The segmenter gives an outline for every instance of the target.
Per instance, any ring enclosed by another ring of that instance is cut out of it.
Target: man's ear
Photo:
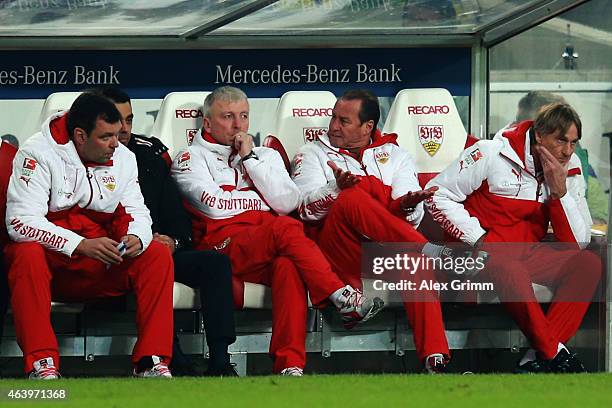
[[[542,137],[539,132],[535,132],[535,140],[539,145],[542,141]]]
[[[80,145],[84,144],[87,139],[88,136],[86,132],[81,128],[76,128],[74,129],[73,134],[73,139],[74,143],[80,146]]]
[[[369,120],[365,122],[366,128],[367,133],[370,134],[372,133],[374,126],[374,122],[373,120]]]
[[[203,119],[203,129],[206,133],[210,133],[211,127],[210,119],[209,118],[205,116]]]

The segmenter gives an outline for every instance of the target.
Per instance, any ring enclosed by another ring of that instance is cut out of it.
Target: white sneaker
[[[54,364],[53,358],[49,357],[33,362],[33,370],[29,374],[29,379],[44,380],[52,380],[59,379],[61,376]]]
[[[280,376],[303,376],[303,369],[296,366],[292,367],[289,367],[284,369],[280,372]]]
[[[151,358],[153,362],[152,368],[146,369],[138,373],[135,367],[133,373],[134,377],[147,378],[172,378],[171,372],[167,365],[162,358],[154,355]]]
[[[424,363],[424,372],[431,374],[442,374],[447,372],[447,365],[449,361],[443,354],[439,353],[435,353],[430,355],[425,358]]]
[[[384,304],[383,300],[377,297],[370,299],[365,296],[359,289],[355,289],[348,285],[342,289],[339,299],[342,305],[339,308],[339,312],[341,313],[344,327],[348,330],[352,329],[357,324],[368,321],[384,308]]]

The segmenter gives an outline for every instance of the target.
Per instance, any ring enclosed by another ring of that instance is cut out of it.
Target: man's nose
[[[566,143],[563,147],[562,152],[565,157],[567,157],[571,156],[574,152],[574,146],[570,143]]]
[[[335,130],[338,128],[338,121],[336,119],[332,118],[330,121],[329,128],[330,131]]]
[[[114,148],[118,147],[119,143],[119,140],[118,135],[114,135],[111,139],[111,141],[110,146]]]

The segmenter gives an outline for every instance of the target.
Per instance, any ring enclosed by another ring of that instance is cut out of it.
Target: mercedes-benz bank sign
[[[236,85],[247,84],[293,84],[304,83],[308,84],[317,83],[348,83],[352,82],[361,83],[367,82],[382,83],[398,83],[403,82],[400,73],[402,69],[393,63],[380,67],[372,67],[362,63],[358,63],[338,68],[327,68],[314,64],[308,64],[292,69],[279,64],[270,69],[256,69],[235,67],[234,65],[216,65],[216,77],[215,84],[232,84]]]
[[[170,92],[210,91],[221,85],[239,86],[250,98],[279,98],[287,91],[326,90],[338,95],[351,88],[367,88],[380,97],[394,97],[401,89],[420,88],[446,88],[454,96],[469,96],[471,92],[471,47],[432,47],[425,48],[269,49],[253,50],[246,59],[242,50],[43,50],[3,51],[0,61],[0,100],[21,99],[43,99],[53,92],[77,91],[97,85],[118,85],[136,99],[162,99]],[[178,118],[193,118],[194,113],[183,109]],[[326,110],[319,110],[314,116],[327,116]],[[417,109],[410,114],[422,114]],[[309,114],[300,112],[295,115]]]

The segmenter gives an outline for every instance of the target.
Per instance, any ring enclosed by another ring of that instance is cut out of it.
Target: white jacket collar
[[[200,129],[195,136],[191,145],[203,148],[212,152],[223,156],[229,158],[233,151],[231,146],[221,145],[223,144],[209,142],[205,140],[203,136],[202,129]]]

